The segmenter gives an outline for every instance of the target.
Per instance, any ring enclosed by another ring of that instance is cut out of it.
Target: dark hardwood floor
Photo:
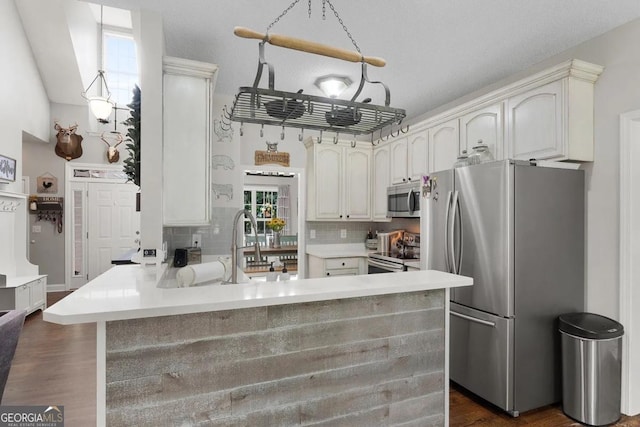
[[[85,324],[64,326],[42,321],[42,313],[38,311],[27,317],[12,366],[2,402],[3,405],[64,405],[66,427],[86,427],[95,425],[96,373],[96,324]],[[450,427],[465,426],[526,426],[557,427],[581,425],[564,415],[559,404],[523,413],[518,418],[514,418],[452,385],[450,393]],[[631,427],[640,427],[640,416],[624,417],[614,426]],[[48,293],[48,306],[69,294],[68,292]]]
[[[80,427],[95,426],[96,414],[96,324],[60,325],[43,321],[41,311],[37,311],[26,318],[12,365],[2,401],[2,405],[64,405],[65,427]],[[69,292],[48,293],[47,304],[50,305],[69,294]]]

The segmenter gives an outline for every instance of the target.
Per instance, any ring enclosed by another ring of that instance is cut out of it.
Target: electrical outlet
[[[201,243],[202,238],[201,234],[192,234],[191,248],[192,247],[201,247]]]
[[[311,229],[310,232],[310,239],[315,239],[316,237],[316,231],[315,229]]]
[[[156,249],[143,249],[143,257],[156,257]]]
[[[345,229],[341,229],[340,232],[340,237],[343,239],[347,238],[347,230]]]

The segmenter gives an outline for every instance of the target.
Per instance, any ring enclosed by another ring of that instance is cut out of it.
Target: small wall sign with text
[[[16,177],[16,160],[12,158],[2,155],[0,155],[0,182],[4,180],[5,181],[15,181]]]

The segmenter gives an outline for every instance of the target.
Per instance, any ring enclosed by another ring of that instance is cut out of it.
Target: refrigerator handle
[[[496,325],[495,322],[488,321],[480,319],[470,316],[459,313],[454,311],[450,311],[450,314],[457,317],[476,323],[477,323],[495,328]]]
[[[448,239],[447,249],[451,267],[450,270],[451,273],[458,274],[458,269],[456,264],[455,253],[454,237],[456,212],[457,199],[458,195],[458,191],[454,191],[452,199],[449,205],[449,213],[447,217],[447,229]]]
[[[445,223],[444,232],[445,236],[444,243],[445,241],[444,248],[444,255],[446,268],[447,272],[452,273],[453,271],[451,266],[451,262],[449,256],[450,249],[449,234],[449,226],[451,206],[452,191],[448,191],[447,198],[445,205],[446,206],[445,213]]]
[[[456,224],[458,225],[457,256],[455,262],[455,273],[460,274],[461,270],[461,266],[463,251],[463,233],[461,213],[461,209],[459,201],[459,194],[457,190],[454,193],[452,210],[453,208],[453,224],[452,228],[455,228]],[[454,254],[456,251],[454,246],[454,248]]]

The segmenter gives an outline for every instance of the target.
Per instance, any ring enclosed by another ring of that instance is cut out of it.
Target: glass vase
[[[279,231],[273,231],[273,248],[280,248],[281,246],[281,232]]]

